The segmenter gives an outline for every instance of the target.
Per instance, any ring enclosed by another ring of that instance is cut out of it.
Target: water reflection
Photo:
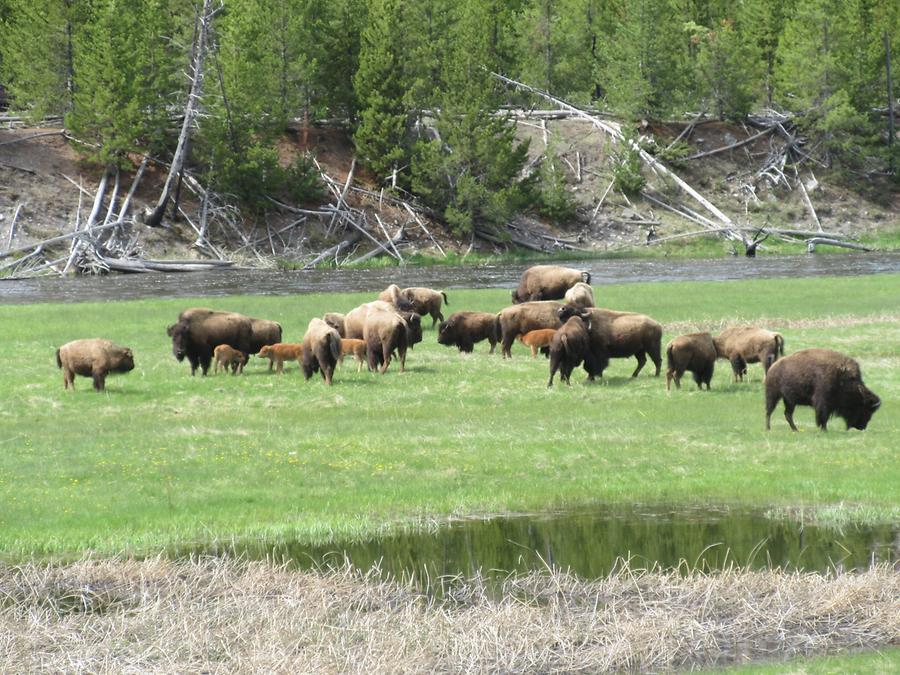
[[[180,551],[182,555],[189,553],[238,554],[254,559],[267,558],[304,568],[341,563],[346,559],[359,568],[368,569],[377,563],[384,574],[430,579],[445,575],[501,575],[551,567],[569,570],[587,579],[607,576],[619,557],[631,558],[632,567],[687,567],[708,570],[736,565],[758,569],[773,566],[811,571],[865,569],[873,563],[900,561],[900,524],[848,529],[842,532],[766,518],[761,512],[729,509],[675,510],[657,507],[633,508],[609,508],[587,512],[561,513],[457,521],[433,533],[397,535],[386,539],[337,547],[310,547],[294,544],[267,545],[261,542]]]
[[[176,274],[113,275],[104,277],[42,278],[18,280],[0,279],[0,303],[63,302],[99,300],[122,300],[148,297],[167,298],[245,294],[256,295],[287,295],[318,292],[365,292],[381,290],[391,283],[407,286],[421,285],[437,288],[513,288],[524,269],[535,263],[520,262],[457,267],[443,266],[397,268],[290,271],[244,269]],[[722,280],[783,277],[842,276],[900,272],[900,254],[896,253],[791,256],[751,259],[741,257],[706,260],[657,259],[653,260],[597,260],[577,261],[569,264],[591,271],[593,285],[621,283],[692,280]]]

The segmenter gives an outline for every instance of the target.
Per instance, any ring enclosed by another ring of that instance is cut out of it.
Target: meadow
[[[571,386],[546,387],[548,364],[517,343],[506,362],[481,342],[470,356],[439,345],[428,320],[423,341],[409,355],[405,374],[393,364],[384,377],[361,372],[348,359],[329,389],[318,377],[306,383],[294,364],[281,376],[268,373],[266,360],[253,359],[242,376],[190,377],[188,364],[175,361],[165,329],[183,308],[200,305],[281,321],[286,341],[299,341],[310,318],[328,311],[345,311],[374,297],[373,293],[145,300],[122,302],[0,306],[0,335],[6,350],[0,368],[0,554],[7,562],[29,558],[77,558],[84,554],[149,554],[173,547],[244,538],[321,543],[369,538],[401,528],[428,528],[455,516],[563,508],[601,503],[733,504],[815,516],[820,510],[839,520],[900,520],[900,463],[895,460],[900,429],[900,274],[869,277],[615,285],[594,288],[600,306],[644,312],[664,324],[664,343],[679,333],[749,321],[783,332],[787,352],[817,346],[839,349],[860,361],[865,382],[884,402],[865,432],[846,431],[836,418],[826,434],[816,430],[809,407],[795,413],[800,433],[791,433],[778,408],[771,431],[765,433],[761,366],[750,366],[750,383],[732,383],[729,364],[719,360],[710,392],[698,392],[687,376],[681,390],[666,394],[664,373],[653,378],[651,363],[632,381],[633,360],[614,360],[600,383],[587,385],[579,368]],[[94,393],[88,379],[78,378],[75,392],[64,390],[53,352],[71,339],[100,336],[133,348],[137,367],[131,374],[108,377],[105,393]],[[509,304],[507,290],[450,290],[447,313],[465,309],[495,311]]]

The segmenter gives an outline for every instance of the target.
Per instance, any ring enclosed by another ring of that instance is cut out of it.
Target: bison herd
[[[430,316],[440,345],[457,347],[460,352],[472,352],[476,343],[489,341],[491,354],[499,342],[503,359],[511,358],[511,346],[517,338],[531,349],[533,359],[539,350],[549,358],[549,388],[558,372],[562,381],[569,385],[572,372],[581,364],[590,380],[602,375],[612,358],[636,358],[637,364],[631,376],[636,378],[650,357],[658,377],[662,364],[662,326],[647,315],[595,308],[589,272],[551,265],[537,265],[526,270],[512,296],[513,304],[497,313],[458,310],[445,320],[441,308],[448,303],[446,293],[418,287],[402,289],[393,283],[375,299],[343,314],[331,312],[311,320],[300,343],[282,343],[282,327],[276,322],[202,308],[185,309],[167,330],[175,358],[189,361],[193,376],[199,367],[204,376],[215,358],[215,369],[240,374],[252,353],[269,359],[269,369],[281,374],[285,361],[297,361],[307,381],[317,372],[331,386],[336,365],[349,355],[383,375],[395,358],[403,372],[408,350],[422,340],[421,317]],[[793,411],[797,405],[813,406],[817,425],[824,430],[831,415],[842,417],[849,428],[865,429],[881,400],[863,384],[857,361],[828,349],[808,349],[784,356],[784,338],[778,333],[754,326],[728,327],[717,336],[704,332],[677,336],[666,345],[666,390],[674,382],[677,389],[685,372],[690,372],[699,389],[709,389],[716,360],[725,359],[731,364],[734,381],[743,381],[748,364],[761,363],[765,374],[766,430],[777,403],[783,400],[786,420],[794,431]],[[102,390],[108,372],[128,372],[135,367],[131,350],[101,339],[71,341],[57,350],[57,364],[64,372],[64,387],[74,386],[74,374],[92,377],[95,390]]]

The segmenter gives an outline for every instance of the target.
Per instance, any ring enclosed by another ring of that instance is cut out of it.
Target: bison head
[[[855,392],[854,390],[851,404],[844,409],[843,415],[848,429],[853,428],[861,430],[865,430],[870,420],[881,404],[879,397],[870,390],[862,383],[857,383]]]
[[[129,372],[134,369],[134,363],[133,354],[132,349],[124,348],[112,357],[111,370],[123,373]]]
[[[438,326],[437,342],[442,345],[451,346],[455,344],[455,332],[453,329],[453,324],[448,320],[444,320]]]
[[[167,328],[167,333],[172,339],[172,347],[173,353],[177,360],[181,361],[185,358],[188,346],[189,328],[185,323],[181,321]]]
[[[519,304],[523,302],[518,293],[518,290],[513,290],[512,292],[511,290],[511,295],[512,303],[515,304]]]
[[[586,324],[590,322],[591,316],[591,310],[567,304],[559,308],[557,312],[559,319],[564,323],[571,317],[576,316],[582,319]]]
[[[402,318],[406,321],[407,327],[407,339],[408,345],[411,349],[416,344],[422,341],[422,337],[421,316],[414,312],[401,313]]]

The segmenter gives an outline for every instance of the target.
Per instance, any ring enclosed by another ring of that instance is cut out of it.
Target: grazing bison
[[[591,276],[589,272],[555,265],[535,265],[524,271],[516,290],[512,292],[512,300],[515,304],[533,301],[548,300],[555,300],[563,298],[567,290],[579,282],[590,283]]]
[[[595,306],[593,292],[591,286],[584,282],[579,281],[565,292],[564,299],[565,303],[580,308],[590,308]]]
[[[572,371],[588,356],[590,339],[589,333],[590,323],[590,313],[586,311],[582,314],[571,316],[554,334],[549,348],[550,368],[550,376],[547,387],[552,387],[555,374],[559,369],[561,380],[570,386],[570,378]]]
[[[341,338],[341,351],[340,362],[342,366],[345,355],[354,355],[358,362],[358,367],[357,372],[360,372],[363,364],[367,360],[366,353],[366,341],[359,339],[351,339]]]
[[[712,336],[707,332],[703,332],[677,336],[667,345],[666,352],[667,357],[666,390],[670,391],[670,383],[674,379],[676,388],[680,388],[680,381],[685,371],[690,371],[699,389],[705,382],[707,390],[709,390],[717,355]]]
[[[562,325],[558,313],[563,304],[555,301],[535,301],[511,306],[503,309],[496,315],[500,326],[501,350],[503,358],[511,357],[510,349],[513,342],[518,335],[534,330],[544,328],[558,328]]]
[[[749,326],[728,327],[717,337],[713,338],[718,358],[729,360],[732,366],[734,381],[743,381],[743,377],[747,372],[747,364],[759,362],[763,364],[765,374],[779,357],[784,355],[784,338],[778,333],[760,328]]]
[[[265,346],[280,343],[282,339],[282,328],[280,324],[274,321],[254,318],[250,317],[252,336],[250,349],[248,353],[253,354],[257,353]]]
[[[302,347],[301,364],[305,379],[308,380],[316,371],[320,372],[327,385],[331,385],[333,372],[341,354],[341,339],[336,329],[330,326],[321,319],[313,318],[310,322],[302,341]]]
[[[73,390],[75,374],[92,378],[94,390],[99,391],[105,390],[105,379],[108,373],[126,373],[134,369],[133,353],[131,349],[117,345],[107,339],[96,338],[76,340],[65,344],[56,351],[56,359],[58,367],[63,370],[65,390],[71,385]]]
[[[832,414],[843,418],[847,428],[865,429],[872,416],[881,404],[880,398],[863,384],[858,363],[850,357],[835,351],[826,349],[806,349],[787,356],[773,364],[766,376],[765,389],[766,429],[770,430],[770,417],[779,401],[784,400],[784,415],[792,430],[797,431],[793,418],[794,408],[798,405],[809,405],[815,409],[816,424],[823,430],[827,430],[827,423]]]
[[[496,345],[500,338],[498,318],[495,314],[484,312],[463,311],[451,314],[449,318],[439,324],[437,340],[439,344],[447,346],[457,346],[460,352],[473,352],[474,344],[483,340],[488,340],[490,344],[490,353],[494,352]]]
[[[395,309],[402,311],[413,311],[412,303],[402,294],[400,287],[396,284],[392,284],[379,294],[377,300],[392,304]]]
[[[299,343],[277,343],[263,346],[258,355],[261,358],[269,358],[269,372],[271,372],[274,364],[277,375],[283,373],[285,361],[297,361],[298,365],[302,365],[303,345]]]
[[[409,348],[422,341],[421,317],[413,311],[400,311],[391,302],[376,300],[359,306],[346,314],[344,321],[344,337],[352,339],[364,339],[364,331],[365,321],[369,313],[373,311],[384,311],[396,314],[400,318],[407,333],[406,344]]]
[[[226,344],[220,344],[214,350],[214,361],[215,359],[214,373],[218,373],[220,366],[226,374],[230,368],[233,376],[238,373],[242,373],[244,365],[246,364],[248,359],[246,354],[239,350],[234,349]]]
[[[404,372],[407,347],[408,330],[405,321],[395,312],[376,308],[369,311],[366,317],[363,332],[363,338],[366,343],[368,365],[370,370],[384,374],[389,365],[394,351],[400,361],[400,372]]]
[[[402,290],[401,294],[412,306],[414,312],[421,316],[429,315],[433,318],[432,329],[436,325],[438,321],[443,321],[444,317],[441,311],[442,303],[450,306],[445,291],[436,291],[428,288],[418,287],[410,287]]]
[[[601,376],[608,365],[610,358],[624,358],[634,356],[639,362],[631,377],[636,377],[645,365],[648,355],[656,366],[655,376],[658,376],[661,368],[661,345],[662,327],[658,322],[642,314],[601,309],[579,309],[566,305],[558,309],[559,320],[566,321],[573,316],[589,317],[590,350],[583,362],[590,381],[597,375]]]
[[[332,312],[328,312],[322,318],[327,324],[336,329],[341,337],[345,339],[345,315],[340,313]]]
[[[518,336],[519,341],[531,349],[532,360],[536,358],[539,349],[544,355],[549,355],[549,346],[557,329],[549,329],[537,329]]]
[[[226,344],[245,353],[253,353],[253,339],[252,322],[248,317],[235,313],[221,312],[200,308],[192,308],[182,312],[177,323],[167,327],[167,333],[172,339],[173,353],[179,362],[187,358],[191,366],[191,374],[195,375],[198,365],[202,370],[202,374],[206,375],[210,365],[214,348],[220,344]]]

